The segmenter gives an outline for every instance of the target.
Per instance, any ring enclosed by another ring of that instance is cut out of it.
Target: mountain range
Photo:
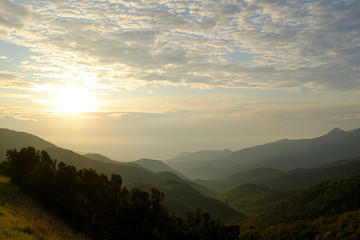
[[[226,220],[241,219],[242,214],[235,211],[225,204],[214,198],[218,193],[222,193],[245,183],[259,184],[273,191],[292,191],[302,189],[319,183],[323,181],[351,176],[360,173],[360,129],[346,131],[336,128],[327,134],[313,139],[290,140],[286,139],[236,151],[224,150],[204,150],[192,153],[184,152],[173,158],[163,161],[144,158],[131,162],[119,162],[96,153],[82,155],[71,150],[61,148],[32,134],[5,129],[0,129],[0,160],[6,159],[6,149],[20,148],[32,146],[37,149],[47,151],[52,158],[74,166],[78,169],[89,168],[95,168],[97,172],[107,174],[117,173],[121,175],[124,184],[130,187],[158,188],[168,196],[165,201],[169,209],[176,214],[184,216],[188,210],[203,207],[215,216]]]
[[[299,168],[313,168],[336,160],[356,158],[360,156],[360,129],[356,129],[351,131],[344,131],[338,128],[335,128],[325,135],[311,139],[305,139],[293,140],[285,139],[232,152],[228,150],[220,151],[203,151],[181,156],[181,161],[175,160],[180,158],[166,160],[165,162],[175,169],[192,178],[213,179],[219,179],[227,177],[235,173],[244,173],[250,170],[262,167],[270,168],[280,170],[289,170]],[[204,156],[203,158],[198,157],[196,161],[192,160],[195,156]],[[209,155],[214,157],[207,157]]]
[[[206,205],[208,212],[217,217],[221,217],[225,221],[230,219],[237,218],[242,215],[225,204],[213,198],[217,193],[204,186],[180,177],[174,173],[176,171],[167,166],[163,163],[159,161],[147,159],[143,159],[133,162],[123,162],[115,161],[100,154],[88,154],[82,155],[70,150],[61,148],[32,134],[5,129],[0,129],[0,160],[6,160],[6,150],[15,148],[19,150],[26,147],[31,146],[39,150],[44,150],[49,153],[52,159],[74,166],[78,169],[89,168],[95,169],[97,172],[109,175],[116,173],[121,175],[124,185],[130,187],[135,183],[153,187],[160,183],[165,194],[174,195],[166,190],[172,188],[165,186],[169,184],[175,186],[173,182],[176,182],[177,189],[183,189],[183,192],[187,192],[187,197],[182,200],[180,205],[170,205],[169,209],[176,213],[183,213]],[[172,204],[171,198],[168,198],[167,203]],[[204,204],[204,202],[209,202],[209,204]],[[172,206],[177,206],[174,210]],[[219,214],[221,212],[226,214]]]

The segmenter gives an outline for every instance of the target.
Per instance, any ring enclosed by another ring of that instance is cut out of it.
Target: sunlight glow
[[[62,113],[73,113],[90,112],[95,110],[96,106],[96,98],[92,92],[84,88],[73,86],[69,86],[67,87],[59,87],[55,90],[57,95],[53,101],[51,105],[55,106],[55,112]]]

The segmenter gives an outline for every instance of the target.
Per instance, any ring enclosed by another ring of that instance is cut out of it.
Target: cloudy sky
[[[227,148],[234,150],[284,138],[310,138],[324,134],[336,126],[348,130],[360,127],[360,0],[270,0],[178,1],[146,0],[135,1],[115,0],[70,0],[64,1],[0,0],[0,127],[33,133],[62,147],[85,152],[99,152],[117,159],[135,159],[141,157],[167,159],[183,151]]]

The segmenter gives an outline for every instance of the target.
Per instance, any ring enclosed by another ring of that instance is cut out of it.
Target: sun
[[[91,112],[95,110],[96,106],[96,101],[94,93],[85,88],[74,86],[69,86],[65,87],[57,87],[55,95],[56,93],[55,99],[51,102],[55,109],[55,112],[62,113],[78,113]]]

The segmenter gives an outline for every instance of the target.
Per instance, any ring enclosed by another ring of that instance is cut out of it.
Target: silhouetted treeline
[[[30,195],[43,204],[45,208],[66,221],[75,229],[83,232],[95,239],[185,239],[193,240],[202,239],[239,239],[239,227],[235,225],[228,226],[223,224],[218,220],[212,219],[209,214],[199,210],[189,213],[186,219],[170,215],[162,203],[165,195],[153,188],[149,193],[136,188],[131,190],[122,186],[122,179],[120,175],[114,173],[109,177],[103,174],[98,174],[94,169],[87,169],[79,170],[62,162],[58,163],[50,158],[46,151],[39,151],[32,147],[15,150],[7,150],[7,160],[1,163],[1,170],[6,175],[26,193]]]

